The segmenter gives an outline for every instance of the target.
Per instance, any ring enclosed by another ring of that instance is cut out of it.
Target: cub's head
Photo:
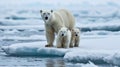
[[[52,16],[53,10],[49,11],[44,10],[40,10],[40,12],[42,19],[46,22],[50,20]]]
[[[78,36],[80,36],[80,30],[78,28],[74,28],[76,29],[72,30],[73,35],[77,37]]]
[[[59,30],[58,34],[59,32],[59,35],[63,37],[66,36],[69,30],[68,28],[64,27],[63,27]]]

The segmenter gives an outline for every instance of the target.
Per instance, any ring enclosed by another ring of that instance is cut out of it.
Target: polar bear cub
[[[79,46],[80,38],[80,30],[78,28],[74,28],[71,32],[72,33],[71,37],[72,35],[71,40],[70,47],[78,47]]]
[[[56,43],[57,48],[68,48],[70,44],[71,38],[71,32],[68,28],[64,27],[62,27],[58,32]]]

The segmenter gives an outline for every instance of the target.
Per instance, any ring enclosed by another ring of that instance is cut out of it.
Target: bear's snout
[[[64,34],[61,35],[64,36]]]
[[[45,20],[49,19],[47,18],[49,17],[45,17]]]
[[[74,36],[79,36],[77,34]]]

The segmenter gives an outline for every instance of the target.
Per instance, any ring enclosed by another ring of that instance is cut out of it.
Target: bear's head
[[[68,28],[64,27],[63,27],[58,31],[60,32],[58,32],[60,36],[63,36],[61,37],[67,36],[67,34],[69,30]]]
[[[45,10],[40,10],[40,13],[43,20],[44,20],[47,24],[48,20],[49,22],[52,17],[53,10],[49,11]]]
[[[80,30],[76,28],[75,30],[74,28],[74,36],[76,36],[76,37],[80,35]]]

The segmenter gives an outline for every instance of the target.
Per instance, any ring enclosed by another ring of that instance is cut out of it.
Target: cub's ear
[[[53,11],[54,10],[51,10],[51,14]]]
[[[44,11],[40,10],[40,14],[41,13]]]

